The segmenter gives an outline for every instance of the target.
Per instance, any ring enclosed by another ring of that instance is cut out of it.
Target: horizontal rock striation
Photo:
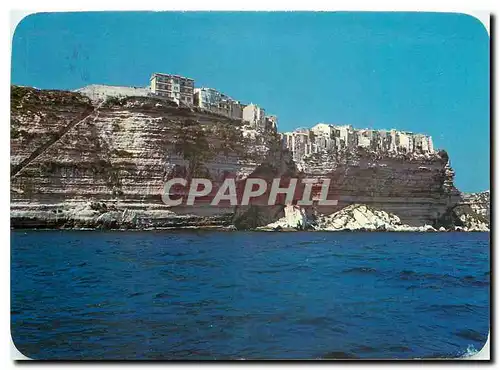
[[[446,228],[453,227],[466,231],[474,230],[481,231],[489,231],[490,227],[490,194],[488,190],[483,192],[475,193],[462,193],[460,201],[456,204],[448,209],[446,213],[442,215],[435,223],[437,226]]]
[[[490,208],[491,204],[490,195],[490,190],[474,193],[462,193],[461,203],[469,205],[473,211],[480,215],[486,217],[489,221],[490,217]]]
[[[102,214],[109,213],[109,224],[158,227],[183,226],[227,226],[232,224],[234,214],[242,225],[247,210],[241,209],[203,206],[195,207],[168,207],[161,200],[164,182],[173,177],[203,177],[222,182],[226,176],[242,181],[259,169],[265,168],[271,178],[290,168],[294,171],[293,163],[281,150],[278,137],[274,131],[255,135],[241,122],[203,111],[175,105],[167,101],[149,97],[112,97],[104,101],[94,102],[76,92],[34,90],[30,88],[12,87],[12,117],[14,134],[11,138],[12,153],[11,192],[11,219],[14,227],[60,225],[86,227],[99,226],[106,217],[98,219]],[[134,214],[133,221],[124,222],[119,214],[128,211]],[[89,206],[93,201],[105,205],[89,213]],[[263,225],[271,221],[267,216],[254,218]],[[279,215],[282,207],[273,210]]]
[[[12,86],[11,91],[11,175],[15,175],[22,167],[70,129],[78,122],[91,114],[95,108],[87,97],[64,91],[38,90],[33,88]]]
[[[329,198],[338,200],[338,205],[326,207],[315,207],[312,211],[322,214],[331,214],[349,205],[358,203],[398,215],[403,223],[415,226],[431,224],[459,200],[459,193],[453,184],[454,173],[448,163],[448,157],[445,151],[423,155],[396,153],[381,153],[356,146],[356,148],[311,154],[297,164],[304,176],[322,179],[331,178]]]
[[[11,90],[11,218],[13,227],[193,227],[198,226],[252,228],[269,224],[285,216],[282,205],[270,206],[213,207],[206,205],[168,207],[161,200],[164,182],[174,177],[208,177],[217,184],[230,176],[241,182],[250,177],[265,178],[270,183],[275,176],[308,177],[331,180],[329,198],[339,200],[336,206],[308,206],[304,210],[308,215],[321,214],[328,215],[352,204],[361,204],[395,214],[406,224],[416,226],[434,223],[459,201],[460,196],[453,184],[454,173],[450,166],[446,152],[427,149],[381,151],[365,145],[340,145],[334,149],[320,148],[293,161],[294,151],[284,146],[275,130],[259,131],[252,129],[243,122],[196,108],[178,106],[172,102],[148,96],[108,96],[100,94],[103,90],[94,88],[85,90],[90,97],[77,92],[38,90],[33,88],[13,86]]]
[[[299,129],[281,134],[282,145],[290,151],[298,167],[306,177],[328,178],[332,180],[330,197],[339,201],[337,206],[328,208],[320,207],[318,211],[324,214],[329,214],[351,204],[359,203],[397,214],[403,222],[413,225],[429,224],[442,215],[459,200],[459,193],[453,184],[454,173],[449,164],[448,156],[445,151],[434,151],[432,138],[426,135],[394,130],[356,129],[349,125],[342,126],[320,123],[309,129]]]

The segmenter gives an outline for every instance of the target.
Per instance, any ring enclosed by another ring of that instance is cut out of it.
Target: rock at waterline
[[[296,206],[289,206],[285,207],[285,216],[277,221],[259,229],[262,230],[273,230],[294,229],[298,230],[311,229],[318,231],[397,231],[420,232],[432,232],[437,230],[430,225],[426,225],[415,227],[403,224],[398,216],[384,211],[375,209],[365,205],[359,204],[355,204],[346,207],[330,215],[318,215],[314,221],[308,218],[304,209]]]

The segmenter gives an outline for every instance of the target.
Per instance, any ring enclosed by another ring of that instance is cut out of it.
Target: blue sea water
[[[16,347],[26,356],[36,359],[294,359],[341,358],[391,359],[457,357],[481,349],[487,339],[490,317],[490,260],[489,233],[308,233],[209,232],[205,231],[172,232],[11,231],[11,334]]]

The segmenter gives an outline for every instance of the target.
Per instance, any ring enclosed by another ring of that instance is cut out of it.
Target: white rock
[[[306,213],[304,209],[300,207],[291,205],[287,205],[284,209],[285,215],[284,217],[260,229],[275,229],[279,227],[284,228],[289,228],[304,229],[309,222]]]
[[[323,215],[319,215],[313,228],[319,231],[355,231],[359,230],[374,231],[420,232],[446,232],[446,228],[440,227],[438,231],[432,226],[427,224],[420,226],[413,226],[402,224],[400,218],[396,215],[360,204],[353,204],[342,209],[328,216]],[[260,229],[267,230],[273,230],[279,227],[284,228],[302,229],[312,224],[308,218],[304,209],[296,206],[287,206],[285,209],[285,217]],[[455,231],[489,231],[487,225],[477,222],[471,227],[455,227]]]
[[[365,205],[355,204],[344,208],[341,210],[327,217],[320,217],[318,220],[318,225],[317,229],[322,230],[358,230],[362,229],[374,231],[376,230],[399,231],[408,231],[410,227],[406,225],[402,225],[399,217],[389,213],[368,207]]]

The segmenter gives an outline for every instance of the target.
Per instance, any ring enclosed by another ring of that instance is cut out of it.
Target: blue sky
[[[309,127],[319,122],[350,124],[359,128],[393,128],[425,133],[433,136],[435,147],[448,150],[456,175],[456,186],[463,191],[477,191],[489,189],[490,146],[489,113],[489,38],[484,26],[476,19],[464,14],[319,12],[243,13],[94,12],[90,13],[59,13],[30,15],[19,24],[14,35],[12,57],[12,83],[47,89],[74,89],[89,84],[101,84],[146,86],[152,72],[176,73],[194,78],[196,85],[214,87],[246,103],[254,102],[264,107],[268,113],[279,115],[279,131],[288,131],[298,127]]]

